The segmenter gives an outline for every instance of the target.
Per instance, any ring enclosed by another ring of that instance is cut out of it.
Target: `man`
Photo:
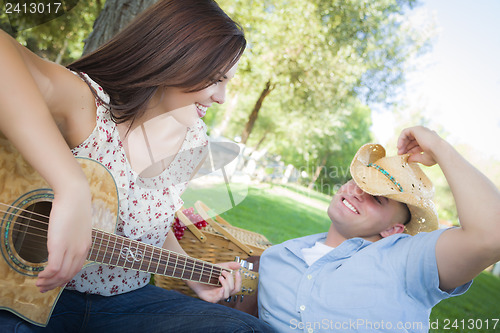
[[[381,145],[366,145],[360,148],[351,164],[352,180],[343,185],[334,196],[328,209],[328,214],[332,222],[327,233],[294,239],[272,247],[265,251],[260,260],[259,305],[259,317],[281,332],[345,331],[362,332],[384,331],[389,332],[427,332],[429,328],[429,317],[432,307],[443,299],[464,293],[468,289],[471,280],[485,268],[500,259],[500,192],[490,181],[464,159],[445,141],[434,132],[421,126],[403,130],[398,141],[398,156],[385,157],[385,151]],[[432,201],[433,185],[414,161],[428,166],[438,163],[447,179],[455,199],[461,227],[437,231],[438,221]]]

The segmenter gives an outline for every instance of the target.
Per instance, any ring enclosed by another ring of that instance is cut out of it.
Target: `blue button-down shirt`
[[[444,298],[461,294],[467,290],[470,283],[448,292],[439,289],[439,281],[435,253],[435,244],[443,229],[428,233],[421,233],[415,236],[403,234],[394,235],[375,242],[370,242],[360,238],[355,238],[347,240],[309,266],[305,263],[301,249],[314,246],[316,241],[326,240],[326,233],[291,240],[267,249],[261,257],[259,272],[259,317],[281,332],[325,332],[329,331],[340,332],[427,332],[429,327],[429,317],[432,307]]]

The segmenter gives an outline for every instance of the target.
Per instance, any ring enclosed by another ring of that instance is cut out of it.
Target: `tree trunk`
[[[319,177],[320,174],[322,170],[325,166],[327,161],[328,155],[326,154],[322,160],[321,164],[318,166],[317,167],[312,179],[308,186],[308,189],[311,190],[313,189],[315,183]]]
[[[254,151],[257,151],[260,147],[260,145],[264,142],[266,138],[269,133],[269,131],[265,131],[264,135],[261,138],[257,144],[254,148]]]
[[[141,12],[159,0],[107,0],[103,9],[94,23],[93,30],[89,37],[85,40],[85,44],[83,54],[84,55],[93,51],[110,39],[118,32],[122,29],[134,18]]]
[[[271,83],[271,80],[269,80],[260,95],[252,111],[246,124],[243,132],[241,136],[241,143],[246,144],[251,132],[258,117],[259,112],[262,106],[264,100],[270,93],[274,88]]]

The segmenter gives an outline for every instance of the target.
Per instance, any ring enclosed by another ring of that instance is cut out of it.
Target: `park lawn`
[[[327,231],[330,223],[325,209],[314,208],[304,202],[315,200],[327,206],[331,198],[320,194],[313,194],[297,187],[273,185],[259,185],[246,188],[242,188],[240,198],[245,198],[235,207],[224,212],[219,212],[221,216],[235,226],[258,232],[264,235],[274,244],[282,242],[289,239]],[[467,294],[445,300],[434,307],[430,318],[431,332],[500,332],[500,279],[487,272],[483,272],[475,280]],[[225,192],[225,188],[219,187],[218,190],[210,189],[205,192],[197,192],[196,197],[210,205],[210,201],[219,197],[214,194],[218,191]],[[191,204],[188,199],[186,208]],[[288,190],[290,195],[284,195]],[[435,330],[431,327],[440,327]]]
[[[322,210],[303,204],[292,198],[275,193],[273,193],[273,188],[259,188],[251,187],[245,200],[235,208],[220,215],[234,225],[239,227],[258,232],[264,235],[274,244],[280,243],[286,240],[312,234],[324,232],[328,231],[330,221],[326,213],[326,209]]]
[[[325,196],[315,194],[307,199],[318,201],[326,207],[322,209],[318,209],[301,203],[287,195],[280,195],[285,191],[300,197],[305,196],[298,191],[294,191],[280,186],[265,185],[253,186],[243,185],[239,186],[231,184],[232,195],[239,203],[233,208],[228,204],[221,205],[213,210],[233,225],[242,228],[260,233],[266,236],[273,244],[280,243],[286,240],[316,233],[324,232],[328,230],[330,222],[326,212],[326,208],[330,200]],[[184,207],[193,207],[195,201],[202,200],[209,208],[217,207],[216,201],[228,201],[226,185],[218,185],[194,190],[188,189],[182,197],[185,203]],[[219,208],[224,205],[227,209]]]
[[[439,329],[431,329],[429,332],[500,332],[500,279],[488,272],[482,272],[474,281],[468,292],[462,295],[445,300],[436,305],[431,314],[430,324],[439,323]]]

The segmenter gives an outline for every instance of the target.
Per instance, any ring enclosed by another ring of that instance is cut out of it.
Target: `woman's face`
[[[171,115],[175,117],[177,121],[188,126],[193,125],[198,118],[202,118],[206,113],[208,108],[214,103],[221,104],[225,102],[226,94],[226,88],[228,83],[234,76],[238,66],[237,62],[230,70],[219,78],[214,78],[214,83],[200,91],[192,92],[185,92],[185,88],[168,87],[164,89],[163,96],[160,103],[164,112],[172,112]]]
[[[151,101],[143,118],[135,123],[135,127],[126,137],[127,146],[129,150],[128,158],[134,170],[144,176],[142,173],[146,170],[150,171],[151,164],[167,159],[167,166],[172,157],[176,155],[186,135],[186,129],[195,125],[198,119],[203,117],[212,103],[224,103],[227,83],[234,77],[237,68],[237,63],[214,83],[202,90],[194,92],[185,92],[185,88],[168,87],[158,91]]]

